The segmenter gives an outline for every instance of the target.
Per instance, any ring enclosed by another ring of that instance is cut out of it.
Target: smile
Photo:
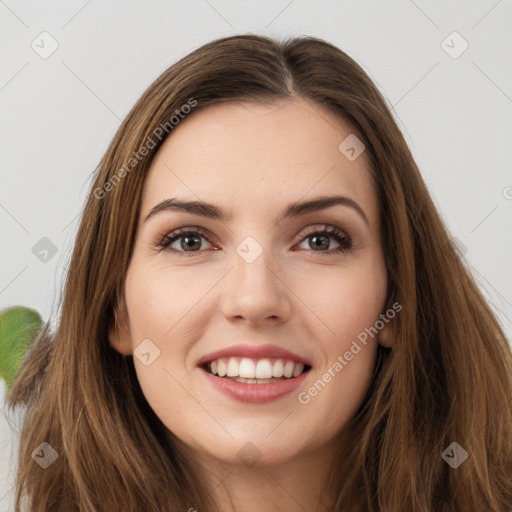
[[[296,390],[306,379],[311,367],[307,360],[289,351],[274,345],[257,346],[253,345],[237,345],[208,355],[202,358],[198,365],[203,375],[212,386],[218,391],[232,399],[244,402],[255,403],[264,403],[278,399]]]
[[[271,358],[255,359],[247,358],[232,357],[228,358],[220,358],[206,364],[205,369],[213,375],[249,384],[263,384],[271,382],[277,382],[286,379],[295,378],[299,376],[310,368],[302,363],[280,358]]]

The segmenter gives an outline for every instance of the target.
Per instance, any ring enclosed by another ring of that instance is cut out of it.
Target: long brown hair
[[[206,489],[194,482],[194,469],[181,455],[141,393],[131,356],[122,356],[109,345],[108,332],[123,295],[123,286],[134,244],[142,190],[152,159],[188,104],[193,112],[219,102],[250,101],[268,104],[300,97],[314,105],[322,105],[347,122],[364,143],[378,197],[388,282],[388,307],[397,301],[403,308],[392,324],[393,349],[380,348],[374,379],[363,404],[344,430],[350,434],[349,442],[341,442],[329,483],[334,500],[331,511],[369,512],[431,512],[480,510],[499,512],[512,511],[512,353],[503,331],[458,252],[431,199],[410,152],[384,98],[360,66],[338,48],[314,37],[298,37],[280,41],[256,35],[240,35],[219,39],[202,46],[169,68],[148,88],[125,119],[100,162],[82,216],[67,277],[59,322],[54,334],[45,326],[32,344],[8,398],[9,407],[26,406],[20,444],[16,492],[16,511],[25,495],[32,511],[161,511],[197,509],[202,512],[217,510]],[[36,464],[31,454],[45,441],[59,454],[55,462],[45,470]],[[469,456],[456,470],[446,463],[441,453],[456,441]]]

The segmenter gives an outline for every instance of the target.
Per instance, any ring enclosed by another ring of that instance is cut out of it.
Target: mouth
[[[311,366],[303,363],[284,358],[264,358],[258,359],[243,357],[226,357],[209,361],[201,365],[203,370],[212,375],[223,379],[246,384],[258,384],[258,385],[275,383],[297,378],[310,370]]]
[[[305,382],[312,367],[309,361],[296,354],[275,345],[268,344],[263,346],[247,345],[232,346],[205,356],[198,362],[198,366],[206,380],[213,388],[225,396],[238,401],[261,404],[275,400],[290,394]]]

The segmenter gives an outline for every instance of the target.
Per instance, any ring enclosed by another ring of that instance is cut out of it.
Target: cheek
[[[138,381],[145,398],[152,409],[165,426],[187,442],[193,441],[188,432],[191,418],[197,417],[201,412],[187,391],[191,386],[185,366],[189,341],[198,335],[194,331],[197,327],[199,308],[192,308],[198,299],[198,288],[190,285],[190,280],[178,271],[170,272],[164,268],[154,269],[149,264],[145,267],[133,265],[127,276],[126,283],[126,297],[134,355],[133,359]],[[151,363],[147,365],[136,355],[142,351],[137,348],[141,341],[150,339],[152,343],[143,351],[151,354]]]
[[[363,347],[360,343],[358,348],[351,346],[352,350],[337,351],[329,364],[315,372],[305,388],[298,397],[298,401],[303,409],[304,417],[314,428],[318,422],[317,418],[321,418],[321,429],[325,436],[330,438],[335,436],[338,431],[352,419],[361,406],[367,393],[374,371],[376,351],[376,344],[374,343]]]
[[[307,303],[313,314],[318,317],[313,334],[323,355],[298,401],[309,411],[308,416],[324,417],[324,428],[333,432],[347,422],[360,406],[367,391],[373,375],[378,341],[372,328],[383,311],[386,295],[386,282],[385,275],[378,266],[372,267],[370,272],[360,268],[346,266],[335,273],[331,272],[323,278],[318,274],[304,282],[304,286],[308,288]],[[303,288],[299,293],[305,294],[307,288]]]
[[[384,307],[386,295],[386,281],[385,274],[377,267],[371,267],[367,271],[363,266],[347,265],[334,272],[332,268],[327,272],[319,272],[306,278],[302,277],[293,285],[298,297],[302,298],[310,314],[308,317],[320,324],[317,331],[323,340],[325,348],[336,349],[341,349],[346,343],[355,338],[366,328],[375,324]]]
[[[126,277],[126,298],[134,357],[134,363],[139,383],[146,399],[159,418],[169,427],[181,432],[179,427],[193,409],[195,415],[200,415],[200,409],[194,410],[197,405],[186,391],[192,388],[189,372],[190,361],[188,355],[193,342],[201,338],[204,326],[207,322],[208,316],[199,300],[212,288],[219,278],[210,272],[201,274],[190,269],[175,269],[171,271],[164,264],[156,267],[134,259]],[[144,339],[147,347],[143,350],[150,353],[150,365],[144,364],[144,358],[139,358],[141,343]],[[186,430],[181,436],[187,437]]]
[[[199,299],[205,295],[215,282],[215,276],[209,275],[199,278],[197,274],[189,269],[175,269],[171,271],[164,266],[157,267],[134,265],[127,276],[126,285],[127,304],[130,318],[130,328],[134,337],[154,337],[162,342],[170,337],[185,324],[190,324],[191,319],[197,320],[194,309]]]

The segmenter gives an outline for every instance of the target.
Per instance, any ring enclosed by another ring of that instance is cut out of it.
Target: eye
[[[194,228],[180,228],[166,235],[159,244],[159,248],[162,250],[166,249],[177,253],[181,256],[193,255],[188,253],[198,252],[201,247],[202,241],[201,239],[205,239],[209,243],[210,243],[204,231],[200,228]],[[177,242],[179,242],[178,247],[171,247]]]
[[[352,246],[352,242],[349,236],[337,227],[325,225],[324,227],[319,229],[314,227],[309,229],[304,238],[302,243],[309,239],[309,247],[305,250],[310,249],[315,252],[331,254],[335,252],[347,252]],[[330,238],[334,239],[338,243],[338,247],[330,248],[331,245]],[[331,249],[329,250],[323,250],[325,249]]]
[[[301,249],[311,250],[318,253],[331,254],[338,252],[347,252],[352,246],[352,240],[342,230],[334,226],[325,225],[321,228],[315,227],[310,228],[303,237],[301,244],[309,239],[309,247],[301,247]],[[168,250],[177,253],[181,256],[192,256],[194,253],[201,252],[203,238],[210,246],[211,244],[205,231],[198,227],[184,228],[177,229],[165,235],[158,245],[160,250]],[[334,239],[338,246],[331,249],[331,243],[330,239]]]

